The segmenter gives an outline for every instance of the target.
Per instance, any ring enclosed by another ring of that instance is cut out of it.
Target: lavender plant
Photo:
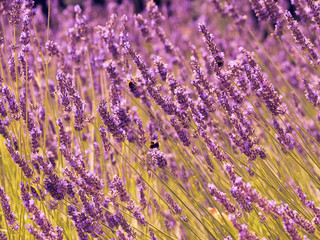
[[[91,0],[85,0],[81,5],[69,5],[64,9],[60,8],[58,0],[47,0],[48,10],[47,15],[31,0],[0,0],[0,239],[120,239],[171,239],[228,239],[320,239],[320,112],[320,60],[317,55],[320,50],[320,9],[318,1],[231,0],[169,1],[159,7],[153,0],[146,2],[145,10],[137,14],[132,1],[108,1],[102,6],[94,5]]]

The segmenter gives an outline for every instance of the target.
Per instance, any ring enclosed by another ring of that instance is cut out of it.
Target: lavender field
[[[163,1],[159,6],[153,0],[146,2],[144,10],[138,14],[133,1],[106,1],[105,5],[95,5],[91,0],[61,8],[57,0],[47,0],[47,12],[34,4],[33,0],[0,0],[0,240],[61,239],[155,240],[258,239],[279,239],[307,240],[320,239],[320,56],[320,2],[311,0],[181,0]]]

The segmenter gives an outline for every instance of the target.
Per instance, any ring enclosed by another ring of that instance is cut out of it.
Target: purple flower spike
[[[225,195],[227,195],[226,194],[220,191],[212,184],[208,184],[208,187],[211,195],[214,196],[215,200],[221,203],[229,213],[235,213],[236,209],[235,207]]]
[[[5,191],[4,193],[4,189],[1,185],[0,190],[0,199],[2,207],[3,212],[8,224],[12,229],[17,230],[19,229],[19,225],[17,224],[15,215],[11,209],[9,202],[10,200],[8,195],[6,195]]]
[[[27,178],[32,178],[34,173],[32,169],[29,166],[28,162],[26,160],[25,162],[24,156],[20,156],[19,152],[15,150],[11,143],[11,142],[8,138],[5,142],[5,144],[8,150],[11,155],[13,161],[18,164],[24,174]]]

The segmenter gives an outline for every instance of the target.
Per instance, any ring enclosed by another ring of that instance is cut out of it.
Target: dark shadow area
[[[139,13],[143,11],[145,9],[147,0],[130,0],[134,3],[135,13]],[[47,4],[46,5],[47,0],[33,0],[35,1],[35,5],[39,5],[38,4],[42,5],[43,13],[47,14],[48,9]],[[289,7],[287,10],[292,14],[293,18],[299,21],[300,20],[296,14],[295,11],[295,7],[292,5],[290,0],[287,0]],[[169,0],[161,1],[163,0],[154,0],[157,5],[160,6],[163,4],[170,9],[171,1]],[[94,4],[100,5],[104,6],[105,4],[108,0],[93,0]],[[59,4],[61,8],[65,8],[66,6],[63,0],[59,0]],[[116,0],[117,3],[120,4],[124,1],[122,0]],[[251,11],[251,14],[255,16],[253,11]],[[169,12],[169,17],[170,15],[170,10]],[[257,18],[256,21],[258,22]],[[277,2],[277,0],[274,1]]]
[[[132,0],[135,9],[135,13],[139,13],[143,11],[145,9],[146,3],[148,1],[142,0]],[[39,3],[42,7],[44,15],[45,13],[46,15],[48,11],[47,0],[33,0],[35,1],[35,5],[39,5]],[[107,1],[105,0],[93,0],[94,4],[103,6],[105,5]],[[59,4],[61,8],[65,8],[66,6],[66,5],[63,0],[59,0]],[[161,0],[155,0],[155,3],[159,6],[161,6],[162,2]],[[117,3],[120,4],[124,1],[122,0],[116,0]],[[166,0],[166,5],[170,4],[170,1]]]

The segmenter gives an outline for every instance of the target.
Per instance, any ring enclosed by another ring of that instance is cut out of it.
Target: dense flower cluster
[[[61,6],[58,0],[47,0],[47,12],[32,0],[0,0],[0,182],[0,239],[47,239],[51,240],[96,239],[124,240],[143,239],[227,239],[320,239],[320,198],[317,190],[320,185],[320,104],[319,58],[320,4],[315,0],[276,0],[126,1],[106,0],[104,5],[96,5],[92,0],[68,1],[68,6]],[[71,2],[82,2],[78,6]]]

